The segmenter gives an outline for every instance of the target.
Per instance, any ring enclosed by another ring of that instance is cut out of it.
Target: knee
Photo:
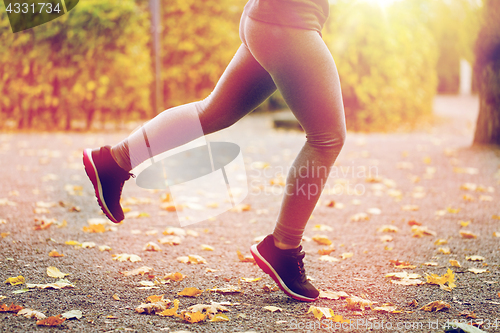
[[[339,128],[331,129],[315,135],[307,135],[307,141],[309,145],[325,158],[329,160],[325,162],[328,164],[333,164],[341,150],[344,145],[346,138],[346,131],[345,126]]]

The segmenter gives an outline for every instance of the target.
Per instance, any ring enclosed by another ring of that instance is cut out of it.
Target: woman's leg
[[[244,29],[247,46],[257,61],[269,72],[288,105],[305,131],[307,140],[288,173],[283,201],[273,235],[277,246],[283,249],[299,247],[306,224],[316,204],[325,184],[331,168],[343,145],[346,133],[344,112],[338,72],[330,52],[317,32],[274,25],[247,19]]]
[[[141,130],[134,132],[127,138],[112,148],[113,157],[124,170],[129,171],[150,157],[150,153],[145,138],[147,137],[150,149],[153,156],[157,155],[168,150],[189,142],[205,134],[209,134],[230,126],[253,110],[272,94],[277,89],[271,77],[253,57],[245,45],[241,45],[211,94],[204,100],[172,108],[161,113],[143,126]]]

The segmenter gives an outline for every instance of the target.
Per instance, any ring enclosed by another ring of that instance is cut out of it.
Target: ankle
[[[295,249],[299,247],[298,245],[293,245],[284,243],[279,241],[275,238],[274,239],[274,244],[278,249],[285,250]]]

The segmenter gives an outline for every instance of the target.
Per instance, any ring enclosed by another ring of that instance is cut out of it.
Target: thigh
[[[288,105],[306,132],[309,142],[329,140],[333,137],[345,137],[345,119],[339,78],[335,63],[330,52],[319,34],[315,31],[280,26],[247,19],[245,26],[245,37],[249,49],[257,61],[269,72]]]
[[[246,46],[242,44],[221,77],[212,93],[204,100],[199,105],[199,115],[204,133],[208,134],[229,126],[253,110],[268,98],[276,89],[274,82],[269,74],[254,58]]]

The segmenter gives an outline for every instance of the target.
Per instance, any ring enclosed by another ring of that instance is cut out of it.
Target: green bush
[[[64,128],[69,130],[75,121],[85,121],[88,127],[97,113],[110,120],[132,115],[133,111],[144,113],[150,109],[149,90],[152,78],[150,57],[148,45],[149,39],[149,22],[146,12],[140,10],[133,0],[110,0],[106,1],[82,0],[77,7],[67,14],[53,21],[26,31],[12,34],[6,13],[2,10],[0,17],[0,116],[3,125],[7,119],[15,121],[18,128],[32,127],[50,129]]]
[[[324,38],[332,53],[338,67],[342,88],[348,129],[359,131],[393,130],[403,124],[412,125],[423,117],[432,113],[432,104],[437,84],[436,71],[437,49],[432,35],[423,23],[414,15],[414,11],[406,2],[395,3],[392,7],[384,8],[364,2],[355,2],[343,0],[331,6],[331,14],[324,31]]]

